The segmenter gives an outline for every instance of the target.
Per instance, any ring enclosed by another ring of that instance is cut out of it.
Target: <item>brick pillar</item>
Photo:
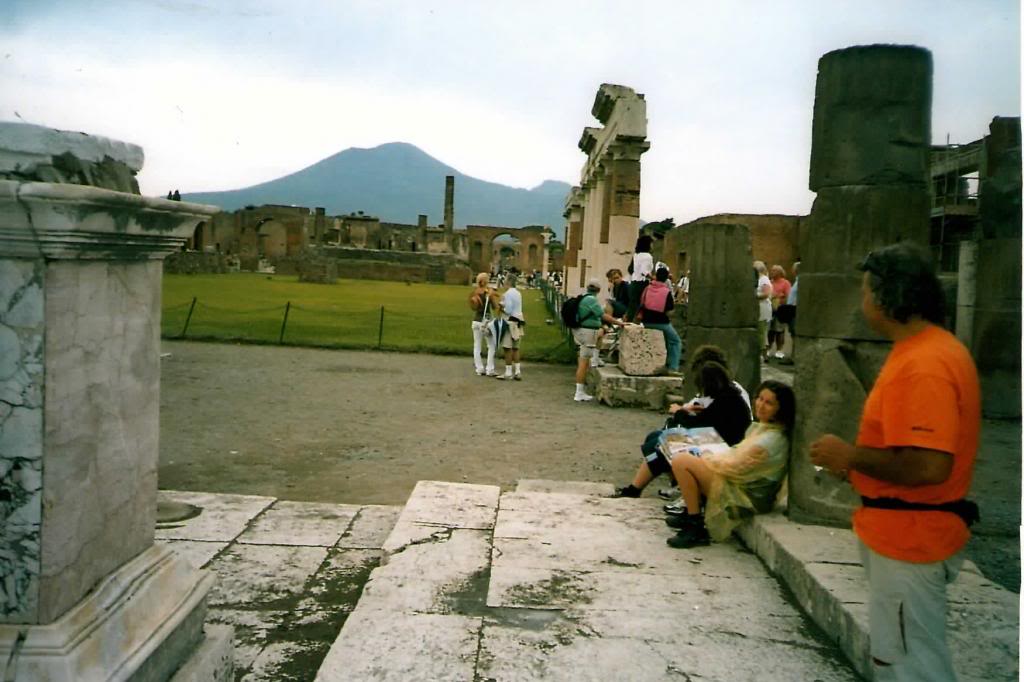
[[[318,247],[323,244],[325,232],[325,208],[321,207],[315,207],[315,214],[314,230],[315,238],[315,243]]]
[[[444,219],[444,225],[446,230],[450,232],[454,226],[454,176],[448,175],[445,179]]]
[[[871,249],[906,239],[927,246],[929,230],[929,164],[932,64],[930,52],[913,46],[878,45],[843,49],[826,54],[819,60],[814,109],[809,187],[818,193],[800,240],[802,260],[798,301],[795,386],[798,408],[791,463],[790,516],[798,520],[848,524],[856,498],[849,485],[814,469],[808,458],[809,443],[826,431],[851,440],[856,436],[862,404],[891,345],[868,328],[860,311],[862,275],[855,266]]]

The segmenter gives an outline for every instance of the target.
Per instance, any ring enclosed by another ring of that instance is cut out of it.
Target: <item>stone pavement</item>
[[[703,679],[726,680],[765,679],[852,680],[867,672],[866,589],[851,531],[793,524],[779,514],[759,517],[739,532],[756,557],[737,540],[685,551],[668,548],[659,499],[605,499],[611,485],[580,482],[521,481],[516,491],[501,494],[498,487],[422,481],[404,508],[288,502],[266,497],[161,491],[161,498],[203,507],[199,517],[158,528],[158,538],[218,575],[219,585],[211,595],[209,621],[235,626],[236,680],[358,680]],[[1018,595],[986,580],[969,561],[950,591],[950,636],[960,680],[1017,680]]]
[[[383,564],[371,574],[362,596],[318,673],[317,680],[583,680],[742,679],[856,680],[837,649],[818,635],[757,558],[734,541],[690,551],[673,550],[664,543],[670,534],[656,499],[617,500],[599,497],[612,491],[608,484],[521,483],[518,491],[501,494],[498,487],[421,481],[385,544]]]
[[[219,579],[209,598],[208,622],[234,626],[235,679],[247,682],[312,681],[320,662],[358,599],[369,572],[378,564],[382,545],[395,523],[401,508],[396,506],[355,505],[287,502],[271,497],[172,491],[160,491],[159,500],[191,504],[203,509],[201,514],[187,521],[157,525],[156,538],[184,555],[195,567],[212,570]]]

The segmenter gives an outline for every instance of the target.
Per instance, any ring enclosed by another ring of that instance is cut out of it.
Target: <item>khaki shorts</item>
[[[580,347],[579,354],[579,358],[598,359],[597,336],[599,330],[595,329],[580,328],[572,329],[573,338]]]
[[[503,349],[514,350],[519,348],[521,339],[524,334],[523,328],[516,322],[512,320],[507,320],[508,330],[502,337],[501,345]]]

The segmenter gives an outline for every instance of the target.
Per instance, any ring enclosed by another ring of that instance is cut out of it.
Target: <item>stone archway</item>
[[[510,233],[506,232],[494,235],[492,239],[489,252],[490,257],[489,270],[496,267],[498,271],[506,270],[522,271],[522,245],[519,239]]]
[[[470,245],[469,265],[476,272],[491,271],[492,267],[500,261],[501,253],[495,254],[493,249],[495,241],[504,235],[517,241],[518,245],[514,254],[506,254],[505,267],[513,267],[522,272],[529,272],[536,269],[543,270],[546,244],[543,226],[533,226],[517,228],[471,225],[467,227],[467,238]]]
[[[199,223],[196,227],[191,238],[187,241],[187,248],[197,251],[203,251],[205,246],[206,228],[206,221]]]
[[[287,228],[281,223],[273,219],[261,221],[258,227],[258,250],[261,256],[266,258],[286,256],[288,252],[287,235]]]

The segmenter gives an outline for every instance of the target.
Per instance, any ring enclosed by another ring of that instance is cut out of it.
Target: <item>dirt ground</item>
[[[469,356],[463,357],[164,341],[162,367],[159,485],[162,489],[265,495],[289,500],[360,504],[403,504],[418,480],[428,479],[498,485],[511,490],[519,479],[538,478],[628,483],[639,462],[639,445],[645,433],[659,427],[665,417],[654,412],[573,402],[572,366],[524,363],[521,383],[476,377]],[[988,577],[1017,592],[1020,586],[1020,426],[994,428],[987,421],[972,496],[982,502],[982,522],[967,552]]]
[[[294,500],[360,504],[403,504],[418,480],[429,479],[499,485],[510,490],[522,478],[547,478],[614,482],[621,485],[629,482],[639,462],[639,438],[664,421],[658,413],[573,402],[572,366],[523,364],[523,382],[508,382],[476,376],[469,357],[210,344],[164,341],[162,362],[160,488],[265,495]]]

